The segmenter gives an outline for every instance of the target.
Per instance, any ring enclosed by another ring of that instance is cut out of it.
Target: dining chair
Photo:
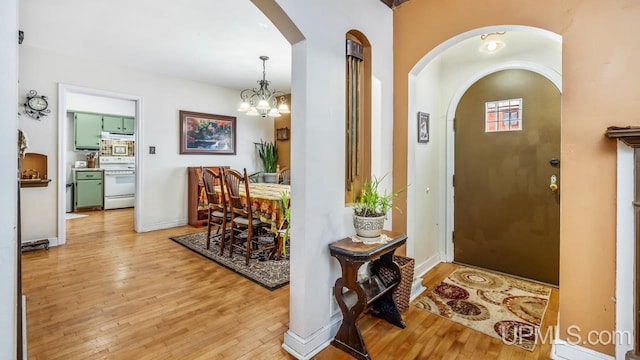
[[[268,251],[275,252],[276,244],[276,240],[273,234],[267,235],[267,230],[264,228],[269,225],[254,217],[251,207],[252,201],[250,193],[249,181],[245,167],[243,174],[235,170],[226,170],[224,174],[227,188],[230,209],[232,216],[231,220],[232,224],[231,230],[229,255],[233,257],[233,248],[240,248],[245,254],[245,260],[248,265],[252,255],[258,253],[263,253]],[[245,202],[244,205],[240,193],[241,186],[243,186],[245,191]]]
[[[208,250],[212,239],[220,244],[220,254],[222,255],[224,250],[227,236],[227,228],[232,218],[230,211],[228,209],[225,193],[224,178],[224,168],[217,168],[217,172],[207,168],[201,167],[201,172],[208,203],[208,218],[206,247]],[[213,226],[217,228],[213,238],[211,234]],[[216,193],[216,188],[219,188],[219,194]]]
[[[279,171],[277,175],[277,179],[276,183],[290,185],[291,181],[290,180],[290,169],[286,167]]]

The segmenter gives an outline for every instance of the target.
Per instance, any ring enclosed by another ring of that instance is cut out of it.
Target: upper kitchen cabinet
[[[133,117],[128,117],[109,115],[104,115],[102,119],[102,127],[103,131],[112,133],[125,134],[134,134],[135,121]]]
[[[98,114],[84,113],[76,112],[74,115],[74,150],[99,150],[101,143],[102,121],[102,115]]]

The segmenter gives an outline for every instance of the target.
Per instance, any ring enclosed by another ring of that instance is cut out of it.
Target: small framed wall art
[[[420,143],[429,143],[429,114],[422,112],[418,112],[417,119],[417,141]]]
[[[289,128],[287,127],[283,127],[285,128],[278,128],[276,131],[276,136],[277,140],[288,140],[289,138]]]
[[[128,154],[128,145],[123,145],[113,144],[112,147],[112,155],[115,156],[127,156]]]

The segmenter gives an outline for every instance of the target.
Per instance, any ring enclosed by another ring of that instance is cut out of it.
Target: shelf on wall
[[[30,187],[46,187],[52,180],[47,178],[48,171],[47,164],[47,156],[42,154],[34,153],[28,153],[22,158],[20,158],[20,167],[21,171],[20,176],[20,184],[21,188]]]
[[[47,187],[51,179],[21,179],[20,182],[21,188],[38,187]]]

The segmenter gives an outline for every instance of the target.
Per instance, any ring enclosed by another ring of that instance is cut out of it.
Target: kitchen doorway
[[[134,102],[135,111],[135,131],[133,136],[135,157],[134,164],[136,171],[134,186],[135,186],[134,209],[133,213],[134,217],[133,228],[136,232],[142,232],[141,220],[142,208],[141,203],[142,193],[142,170],[142,162],[141,158],[142,150],[141,134],[142,130],[142,97],[133,95],[118,93],[64,84],[59,84],[58,113],[58,136],[59,140],[58,153],[58,179],[68,179],[70,157],[67,145],[73,140],[73,130],[69,124],[67,114],[71,110],[79,110],[70,108],[69,100],[75,96],[85,95],[112,100],[122,100]],[[66,181],[60,181],[58,188],[58,245],[66,243],[66,226],[67,192]]]

